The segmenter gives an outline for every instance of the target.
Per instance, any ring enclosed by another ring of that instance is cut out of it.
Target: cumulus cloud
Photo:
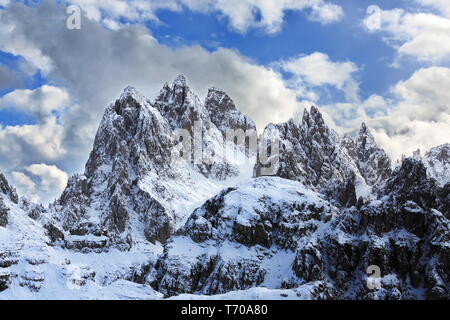
[[[338,103],[323,107],[335,129],[341,133],[356,131],[362,122],[366,122],[370,126],[377,141],[388,153],[394,159],[399,159],[403,155],[410,155],[419,148],[424,152],[435,146],[450,142],[450,93],[448,89],[450,85],[450,69],[442,67],[431,67],[418,70],[407,80],[398,82],[391,90],[392,98],[388,99],[377,95],[372,96],[365,100],[358,103]]]
[[[450,18],[450,8],[449,4],[447,0],[416,0],[416,2],[424,6],[431,7],[438,10],[440,12],[445,16],[449,18]]]
[[[2,65],[0,65],[0,90],[5,89],[13,88],[18,86],[21,84],[22,80],[20,75],[8,68]]]
[[[409,155],[419,147],[424,152],[434,146],[450,142],[450,93],[448,89],[450,85],[450,69],[442,67],[432,67],[421,69],[415,72],[408,80],[400,82],[393,88],[393,93],[400,99],[389,117],[374,119],[373,124],[377,131],[376,135],[380,140],[383,145],[390,153],[393,157],[397,158],[403,154]]]
[[[28,172],[38,177],[39,177],[41,186],[43,190],[48,192],[52,191],[53,192],[60,193],[65,187],[67,183],[68,179],[68,175],[63,171],[59,169],[53,165],[47,165],[42,163],[40,164],[34,164],[29,166],[25,168]]]
[[[33,161],[55,161],[67,154],[67,146],[63,145],[64,129],[60,124],[58,124],[55,118],[49,118],[41,123],[28,125],[10,126],[0,126],[0,163],[9,170],[19,170],[25,165]]]
[[[43,163],[39,164],[33,164],[24,168],[27,173],[14,171],[11,175],[20,193],[25,195],[30,200],[34,202],[42,202],[47,203],[59,196],[67,184],[68,176],[65,172],[53,165],[49,165]]]
[[[65,89],[48,85],[44,85],[34,90],[25,89],[21,89],[13,91],[0,98],[0,109],[14,109],[31,115],[39,119],[51,116],[52,112],[62,110],[69,102],[69,96]]]
[[[8,10],[0,10],[1,19],[0,24],[1,24],[0,33],[0,50],[6,52],[13,54],[17,56],[21,56],[27,60],[33,68],[34,70],[39,69],[46,73],[50,71],[52,67],[50,59],[31,43],[24,34],[17,29],[17,21],[9,19],[14,16],[14,12],[20,11],[20,7],[15,5],[8,5]]]
[[[400,56],[411,56],[421,61],[434,62],[434,63],[446,60],[450,57],[450,19],[445,17],[429,13],[411,13],[401,9],[395,9],[391,10],[375,10],[371,11],[372,14],[365,18],[363,22],[368,31],[373,32],[382,32],[386,34],[385,40],[395,48]]]
[[[61,111],[57,118],[52,115],[42,118],[35,124],[0,127],[0,162],[10,171],[21,171],[33,161],[53,164],[70,173],[82,171],[92,145],[94,136],[106,106],[117,98],[127,85],[132,85],[151,98],[155,98],[165,81],[171,81],[180,73],[186,75],[192,89],[203,97],[211,86],[220,87],[229,93],[241,110],[254,118],[260,129],[269,122],[287,121],[301,105],[297,102],[296,92],[286,87],[281,75],[270,68],[258,65],[234,50],[219,48],[212,53],[198,46],[186,46],[174,49],[158,44],[146,28],[138,26],[127,26],[115,31],[108,30],[88,19],[82,22],[82,30],[67,30],[65,21],[67,17],[64,7],[45,2],[32,8],[16,3],[11,5],[7,11],[0,11],[0,24],[14,25],[15,35],[28,43],[32,49],[46,57],[52,67],[46,75],[50,82],[64,85],[66,89],[50,86],[46,89],[41,88],[31,91],[18,91],[4,98],[22,110],[47,111],[56,109]],[[42,103],[26,103],[33,95],[39,96]],[[68,95],[74,104],[61,110]]]
[[[115,28],[122,23],[119,21],[124,19],[135,22],[141,22],[147,20],[158,21],[157,11],[162,10],[181,11],[185,8],[195,12],[208,13],[214,13],[227,18],[232,29],[242,33],[251,28],[263,28],[269,33],[275,33],[281,29],[286,11],[309,11],[309,19],[325,24],[339,21],[343,15],[342,7],[325,0],[203,0],[152,0],[148,1],[134,0],[70,0],[70,3],[79,5],[86,11],[89,18]]]
[[[357,100],[359,87],[352,74],[358,71],[359,69],[354,63],[349,61],[345,62],[332,62],[328,55],[320,52],[315,52],[315,53],[290,59],[279,64],[282,69],[294,75],[294,83],[300,84],[299,87],[303,92],[306,85],[318,87],[319,86],[329,85],[335,87],[336,89],[344,91],[348,100]]]
[[[37,193],[36,187],[36,183],[28,176],[22,172],[13,171],[11,175],[12,175],[13,181],[15,186],[21,194],[26,195],[27,199],[31,200],[31,201],[36,203],[40,202],[41,199]]]

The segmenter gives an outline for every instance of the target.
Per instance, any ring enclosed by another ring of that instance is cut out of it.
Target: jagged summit
[[[173,84],[174,87],[187,87],[187,81],[186,77],[182,74],[180,74],[174,79]]]
[[[423,161],[427,169],[427,172],[429,176],[435,179],[440,186],[443,186],[450,183],[450,143],[435,147],[429,150],[423,157]]]
[[[302,122],[298,124],[293,120],[279,124],[267,126],[263,134],[263,139],[269,141],[275,138],[280,145],[279,162],[278,170],[274,174],[283,178],[295,180],[302,182],[306,185],[319,189],[328,187],[335,183],[341,184],[353,179],[357,169],[346,152],[340,145],[340,140],[336,132],[335,132],[326,125],[320,112],[316,107],[311,107],[310,111],[305,110],[303,117]],[[260,171],[257,164],[256,172]]]
[[[208,121],[207,113],[203,105],[197,95],[191,91],[184,76],[179,76],[173,81],[172,85],[165,85],[161,90],[153,105],[169,123],[173,129],[186,129],[192,132],[195,122],[201,122],[203,124],[207,125]]]
[[[223,90],[215,88],[210,88],[209,90],[204,104],[210,115],[211,120],[221,132],[224,138],[226,137],[227,130],[242,130],[251,135],[256,135],[256,126],[253,120],[239,111],[233,101]]]
[[[5,176],[1,173],[0,174],[0,197],[3,193],[3,195],[8,197],[8,199],[17,204],[18,202],[18,196],[16,191],[15,188],[10,185],[7,180]]]
[[[131,86],[128,86],[124,88],[123,93],[122,93],[120,98],[121,100],[131,95],[133,95],[137,93],[137,91],[135,87]]]
[[[384,150],[377,146],[374,138],[365,123],[362,123],[356,142],[356,149],[357,157],[356,162],[361,173],[369,186],[381,186],[390,175],[392,171],[390,159]]]
[[[254,121],[241,113],[231,98],[222,90],[211,87],[204,102],[189,89],[186,79],[181,76],[170,84],[165,84],[155,101],[151,101],[132,87],[126,87],[121,96],[106,108],[83,174],[72,175],[59,199],[47,209],[18,198],[14,189],[0,173],[0,298],[133,298],[137,299],[160,298],[181,294],[192,294],[187,298],[223,293],[228,297],[256,297],[318,299],[450,299],[450,245],[449,144],[433,148],[424,157],[406,158],[392,173],[389,158],[378,145],[365,122],[354,137],[341,137],[326,124],[319,108],[305,109],[302,120],[268,125],[258,141],[270,160],[277,160],[275,170],[267,174],[262,161],[236,147],[237,141],[226,141],[228,128],[245,132],[246,138],[257,138]],[[368,286],[367,266],[379,266],[381,289],[371,290]],[[193,146],[196,136],[181,136],[179,131],[200,134],[200,156],[197,160],[185,145]],[[247,166],[227,157],[225,149],[234,151],[248,161]],[[257,176],[252,178],[252,166]]]
[[[132,87],[127,87],[116,102],[107,107],[94,141],[94,145],[87,163],[84,175],[71,177],[65,191],[54,207],[60,217],[63,228],[73,234],[79,234],[81,228],[83,234],[93,234],[100,248],[106,247],[110,244],[127,249],[137,241],[164,242],[189,213],[189,209],[193,204],[206,199],[219,191],[229,178],[236,177],[241,174],[239,167],[225,158],[222,135],[211,118],[215,116],[215,112],[208,112],[206,108],[188,87],[185,78],[181,76],[176,79],[171,86],[165,85],[157,99],[153,103]],[[183,146],[177,134],[177,129],[199,130],[203,152],[200,159],[178,157]],[[108,243],[103,243],[103,237],[108,237]]]

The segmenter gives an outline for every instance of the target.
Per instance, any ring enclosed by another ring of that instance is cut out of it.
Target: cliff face
[[[130,86],[126,88],[120,98],[106,108],[83,174],[74,175],[57,201],[46,209],[20,197],[0,173],[0,298],[160,298],[183,294],[207,295],[224,294],[228,297],[254,297],[313,299],[450,299],[450,209],[449,144],[433,148],[423,157],[406,158],[394,170],[386,153],[377,144],[365,123],[355,137],[341,137],[327,126],[319,110],[314,107],[305,112],[300,123],[291,120],[285,123],[268,125],[257,140],[255,123],[238,110],[229,96],[220,89],[211,87],[203,103],[190,89],[185,78],[180,75],[171,85],[165,84],[155,101],[151,101]],[[379,271],[379,277],[371,277],[367,270]]]
[[[112,245],[124,249],[130,248],[135,242],[145,241],[164,243],[195,207],[229,184],[231,178],[237,179],[250,174],[226,157],[227,148],[232,144],[226,144],[215,123],[224,127],[223,120],[212,115],[220,113],[216,109],[223,99],[214,102],[210,95],[205,106],[189,88],[184,77],[180,76],[170,86],[166,84],[155,101],[151,102],[132,87],[126,88],[121,97],[107,108],[99,127],[84,175],[78,175],[71,178],[65,191],[53,207],[65,230],[74,236],[87,235],[95,240],[95,250]],[[243,128],[255,128],[253,123],[230,105],[229,110],[236,118],[237,124],[242,118],[246,124]],[[242,158],[252,161],[245,154],[245,150],[238,150]],[[180,129],[189,134],[184,136]]]
[[[156,289],[168,296],[183,293],[217,294],[259,286],[289,289],[301,296],[308,285],[311,299],[449,299],[450,286],[448,250],[450,230],[448,220],[437,208],[435,198],[440,191],[436,189],[434,180],[427,178],[423,163],[407,158],[400,168],[396,170],[387,182],[378,199],[367,202],[358,209],[354,207],[346,209],[331,205],[322,195],[307,188],[297,182],[274,177],[257,178],[252,182],[228,189],[208,201],[200,208],[195,210],[177,236],[171,238],[166,251],[158,263],[158,272],[149,276],[149,282],[154,283]],[[380,271],[380,276],[373,284],[367,273],[369,267]],[[378,289],[374,291],[367,283],[376,285]]]

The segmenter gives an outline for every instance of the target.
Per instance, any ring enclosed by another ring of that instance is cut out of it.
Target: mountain
[[[450,183],[450,144],[445,144],[440,146],[432,148],[431,150],[427,152],[423,158],[423,161],[427,169],[427,174],[431,177],[435,179],[440,186]]]
[[[386,181],[390,176],[392,172],[392,165],[390,159],[384,150],[377,145],[374,138],[365,123],[362,123],[359,133],[355,140],[347,136],[342,139],[342,143],[346,148],[348,153],[352,158],[356,164],[361,175],[364,179],[367,185],[377,189],[381,188]]]
[[[221,133],[211,119],[209,111],[189,88],[184,77],[179,75],[170,87],[167,83],[155,101],[151,102],[132,87],[126,88],[119,99],[107,108],[99,127],[84,175],[76,175],[69,179],[67,188],[53,206],[55,216],[60,218],[63,228],[71,234],[66,240],[66,247],[71,248],[101,250],[111,245],[127,250],[136,242],[164,243],[169,237],[184,221],[194,208],[229,184],[246,177],[250,179],[251,173],[245,171],[245,163],[234,163],[227,158]],[[199,141],[181,141],[179,137],[187,137],[179,133],[180,128],[186,130],[190,139]],[[235,108],[234,114],[245,119]],[[184,157],[178,155],[184,152],[192,156]],[[244,155],[240,157],[251,163],[250,159]],[[209,100],[208,106],[213,108],[213,103]],[[88,236],[89,241],[85,240],[82,236]],[[200,146],[198,151],[196,145]]]
[[[146,281],[166,296],[182,294],[221,294],[236,290],[246,290],[253,287],[263,287],[284,290],[284,295],[323,299],[448,299],[450,295],[450,276],[448,270],[449,265],[450,225],[447,218],[436,209],[435,199],[438,192],[435,188],[433,179],[428,179],[423,163],[407,158],[388,180],[378,199],[367,202],[360,209],[334,207],[321,195],[298,182],[274,177],[260,177],[251,182],[225,190],[194,211],[181,231],[168,242],[165,253],[157,263],[157,271],[149,274]],[[380,269],[380,277],[375,280],[380,286],[378,290],[371,289],[367,284],[372,282],[367,273],[369,266]]]
[[[299,181],[308,186],[318,189],[328,186],[331,183],[341,183],[349,179],[352,179],[354,174],[357,170],[348,155],[340,145],[338,135],[326,125],[321,114],[317,108],[311,107],[310,113],[306,109],[303,115],[302,122],[298,125],[293,119],[285,123],[268,125],[264,130],[262,138],[273,150],[277,144],[280,150],[279,163],[273,174],[286,179],[290,179]],[[260,175],[261,166],[256,168],[257,175]]]
[[[320,110],[314,107],[305,111],[301,120],[268,125],[258,138],[254,122],[238,110],[230,97],[220,89],[210,88],[203,103],[190,89],[184,76],[178,76],[172,84],[165,84],[153,102],[132,87],[127,87],[116,101],[105,108],[84,173],[73,175],[59,198],[47,208],[19,196],[4,176],[0,173],[0,299],[150,299],[177,298],[363,299],[450,299],[450,217],[449,144],[433,148],[422,157],[417,153],[411,158],[404,158],[394,169],[384,150],[377,145],[368,127],[364,123],[356,136],[341,137],[326,124]]]
[[[3,214],[6,206],[7,223],[0,226],[0,300],[9,299],[143,299],[150,297],[156,298],[161,296],[150,288],[141,288],[134,282],[146,264],[155,260],[159,252],[153,246],[152,251],[145,251],[146,247],[141,247],[136,250],[123,252],[118,250],[112,250],[108,253],[84,254],[76,250],[67,250],[64,239],[67,235],[52,218],[49,211],[38,205],[31,204],[24,198],[18,199],[4,177],[0,174],[1,182],[0,202]]]

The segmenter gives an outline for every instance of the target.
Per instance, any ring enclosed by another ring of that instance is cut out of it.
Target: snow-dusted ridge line
[[[150,101],[132,87],[127,87],[119,98],[106,108],[84,173],[70,178],[67,187],[59,199],[47,208],[19,199],[13,187],[0,174],[0,299],[160,299],[167,298],[260,299],[419,299],[450,298],[450,227],[449,144],[434,148],[421,159],[406,158],[394,171],[386,154],[377,144],[364,123],[356,138],[340,137],[327,126],[319,110],[314,107],[305,111],[302,121],[268,125],[261,136],[261,140],[277,137],[280,147],[279,168],[272,177],[262,176],[261,163],[256,163],[256,154],[238,148],[241,162],[228,159],[225,152],[235,144],[222,145],[227,128],[257,133],[254,122],[238,110],[229,96],[221,89],[211,88],[203,103],[190,89],[185,78],[180,76],[170,85],[166,83],[155,101]],[[203,148],[214,150],[207,161],[197,163],[173,158],[173,151],[179,151],[181,141],[172,133],[179,128],[192,132],[199,122]],[[375,291],[368,289],[366,269],[371,264],[381,269],[380,289]]]

